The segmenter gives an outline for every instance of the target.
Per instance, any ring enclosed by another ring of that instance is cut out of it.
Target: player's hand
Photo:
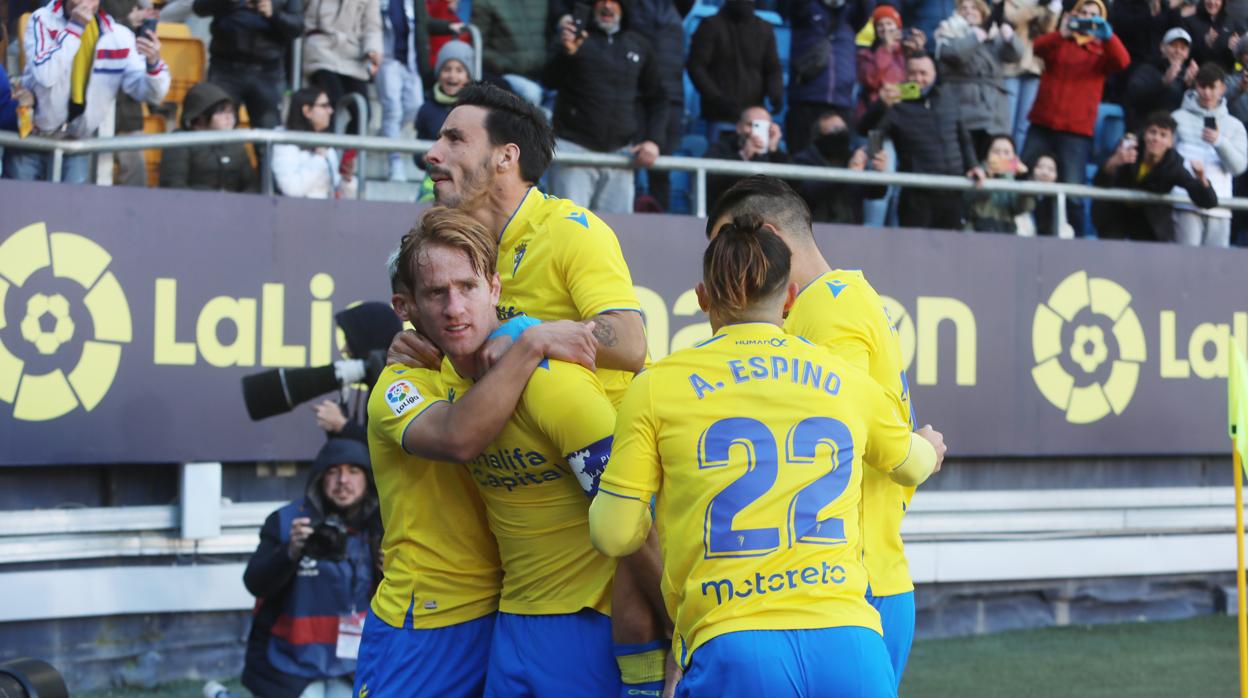
[[[630,148],[636,166],[640,168],[647,168],[653,165],[657,160],[660,154],[660,150],[657,144],[650,140],[646,140]]]
[[[525,329],[520,341],[529,342],[544,356],[552,359],[579,364],[591,370],[595,370],[595,360],[597,349],[597,343],[593,335],[594,321],[584,322],[562,321],[547,322]]]
[[[937,458],[933,473],[939,472],[942,466],[947,448],[944,442],[943,433],[936,431],[929,423],[915,433],[930,443],[936,451]]]
[[[396,335],[387,352],[387,365],[396,364],[435,370],[440,368],[443,356],[441,351],[428,339],[414,330],[403,330]]]
[[[331,400],[325,400],[312,406],[318,427],[330,434],[339,434],[347,423],[347,419],[339,404]]]
[[[478,364],[483,374],[489,370],[506,352],[512,345],[514,340],[509,336],[503,335],[487,340],[478,351]]]
[[[310,518],[304,517],[294,518],[291,523],[288,547],[287,551],[289,558],[293,561],[297,560],[302,556],[306,541],[313,531]]]

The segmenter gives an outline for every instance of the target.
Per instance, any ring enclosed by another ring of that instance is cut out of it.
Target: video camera
[[[319,396],[351,384],[363,381],[371,388],[384,368],[386,357],[384,350],[373,350],[366,359],[349,359],[318,367],[289,369],[283,368],[273,369],[246,376],[242,380],[243,393],[248,413],[252,420],[257,421],[293,410],[295,406]]]

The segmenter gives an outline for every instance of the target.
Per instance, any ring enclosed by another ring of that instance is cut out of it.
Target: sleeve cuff
[[[154,76],[158,75],[164,71],[166,66],[163,60],[152,66],[147,66],[147,71],[148,75]]]

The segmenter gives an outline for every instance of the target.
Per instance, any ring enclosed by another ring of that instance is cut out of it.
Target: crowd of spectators
[[[358,94],[380,106],[380,136],[434,138],[461,88],[477,79],[505,86],[550,114],[560,152],[625,153],[643,171],[661,154],[694,154],[712,159],[969,177],[978,187],[959,196],[938,190],[796,181],[820,221],[928,227],[1013,234],[1086,235],[1225,247],[1248,230],[1219,202],[1247,186],[1248,148],[1243,119],[1248,117],[1248,25],[1225,0],[722,0],[712,13],[698,7],[696,29],[685,31],[696,0],[474,0],[335,0],[172,0],[211,21],[207,81],[188,92],[175,123],[183,131],[233,128],[244,105],[253,127],[317,131],[332,129],[334,109],[349,108],[348,131],[363,127],[347,94]],[[140,0],[56,0],[35,10],[25,29],[25,70],[0,97],[0,128],[21,129],[17,105],[32,113],[35,134],[87,138],[115,108],[121,133],[123,109],[161,102],[170,84],[157,39],[141,21],[156,14]],[[552,192],[604,213],[672,209],[670,174],[652,169],[644,179],[622,169],[557,165],[543,184]],[[358,184],[353,152],[281,146],[273,152],[275,185],[285,196],[350,197]],[[160,167],[160,185],[250,192],[259,188],[253,156],[235,147],[170,149]],[[1187,193],[1193,204],[1140,206],[1103,202],[1085,212],[1085,202],[1071,196],[1059,212],[1050,197],[1007,194],[981,184],[1004,178]],[[49,157],[10,148],[3,176],[30,179],[47,178]],[[388,157],[388,178],[404,182],[422,160],[395,153]],[[291,41],[303,36],[302,85],[288,85]],[[85,160],[66,158],[63,178],[86,182]],[[737,179],[730,174],[707,177],[709,200]],[[92,72],[88,43],[117,66]],[[480,30],[482,56],[475,56],[466,21]],[[1105,123],[1120,125],[1123,140],[1105,142]]]

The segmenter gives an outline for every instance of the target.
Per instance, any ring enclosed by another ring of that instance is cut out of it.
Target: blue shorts
[[[365,621],[355,676],[354,694],[358,696],[366,694],[377,696],[430,696],[464,698],[477,698],[482,695],[486,677],[486,666],[482,661],[483,649],[488,647],[495,622],[495,613],[475,620],[436,629],[415,629],[410,626],[410,614],[404,628],[394,628],[378,617],[370,610]]]
[[[867,600],[880,614],[885,644],[888,650],[898,686],[900,685],[912,646],[915,629],[915,603],[913,591],[901,594],[878,597],[872,596],[868,590]]]
[[[874,630],[851,626],[808,630],[760,630],[731,632],[711,639],[696,650],[676,690],[677,698],[696,698],[702,696],[756,698],[763,696],[807,696],[825,698],[896,698],[896,684],[883,640]]]
[[[574,614],[546,615],[520,615],[499,612],[490,649],[485,694],[489,698],[564,698],[568,696],[619,696],[621,688],[621,677],[612,651],[611,618],[589,608]]]

